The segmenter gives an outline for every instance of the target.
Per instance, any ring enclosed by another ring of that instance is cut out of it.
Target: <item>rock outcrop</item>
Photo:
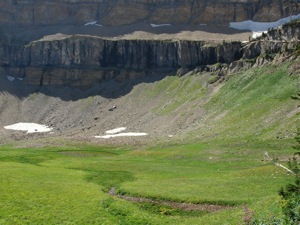
[[[143,76],[151,76],[155,74],[173,71],[179,68],[194,68],[198,66],[219,63],[229,63],[242,57],[240,52],[241,42],[234,42],[221,44],[211,43],[200,41],[177,41],[155,40],[112,40],[89,36],[76,35],[72,36],[62,35],[57,35],[53,37],[47,37],[41,40],[32,42],[25,46],[8,46],[2,45],[0,48],[1,65],[6,75],[18,78],[24,78],[25,83],[33,85],[63,85],[78,86],[84,88],[102,80],[114,78],[118,80]]]
[[[232,62],[229,67],[229,73],[243,68],[246,69],[250,67],[257,66],[261,66],[270,63],[280,63],[285,60],[292,59],[300,56],[300,21],[298,20],[287,24],[277,28],[271,30],[265,33],[260,37],[251,41],[251,42],[245,44],[242,48],[242,56],[240,60]]]
[[[272,59],[277,53],[284,54],[289,54],[295,51],[295,49],[300,43],[300,25],[299,21],[291,24],[283,26],[272,30],[264,34],[258,39],[251,42],[244,48],[243,55],[242,59],[255,59],[260,56],[261,57],[268,58]]]
[[[253,66],[259,66],[275,60],[280,60],[290,56],[296,49],[299,55],[300,21],[295,21],[271,31],[259,38],[246,43],[236,42],[228,42],[218,43],[202,41],[169,40],[125,39],[103,38],[85,35],[69,35],[59,34],[45,37],[39,40],[31,42],[25,45],[4,42],[0,44],[0,75],[22,79],[24,83],[36,86],[72,86],[86,88],[103,80],[112,79],[119,81],[141,77],[168,74],[181,69],[178,75],[183,75],[182,71],[206,69],[222,76],[226,73]],[[218,67],[213,66],[216,63]]]
[[[22,79],[24,83],[36,86],[69,86],[85,88],[108,79],[113,79],[120,81],[148,76],[166,75],[176,71],[178,75],[184,75],[183,71],[198,70],[210,71],[219,76],[244,68],[263,65],[272,62],[279,62],[289,57],[299,57],[300,22],[296,21],[270,31],[259,38],[246,43],[236,42],[215,43],[202,41],[164,40],[146,40],[106,39],[98,37],[82,35],[60,35],[48,36],[23,46],[0,44],[0,63],[1,73],[9,77]]]
[[[142,0],[46,0],[2,0],[0,3],[0,25],[53,25],[72,24],[81,25],[87,22],[96,21],[104,25],[114,26],[146,21],[150,23],[194,24],[200,24],[204,23],[209,24],[227,25],[228,22],[248,20],[263,21],[274,21],[280,18],[288,16],[294,13],[298,13],[300,8],[297,0],[293,5],[293,1],[277,0],[174,0],[152,0],[150,1]]]

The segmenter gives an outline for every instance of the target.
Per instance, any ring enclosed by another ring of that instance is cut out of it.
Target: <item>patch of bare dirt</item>
[[[125,200],[128,201],[136,203],[150,203],[154,204],[167,206],[171,207],[175,209],[180,209],[186,211],[201,211],[212,212],[222,210],[231,209],[234,207],[230,206],[219,205],[209,204],[204,204],[184,203],[180,203],[176,202],[159,200],[155,200],[147,198],[136,197],[124,195],[121,195],[117,194],[115,188],[111,188],[109,192],[108,193],[112,196],[114,196]]]

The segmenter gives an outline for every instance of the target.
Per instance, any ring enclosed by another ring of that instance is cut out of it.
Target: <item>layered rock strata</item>
[[[178,76],[196,68],[200,71],[203,69],[215,72],[220,76],[243,68],[262,65],[269,62],[283,59],[290,57],[299,56],[300,22],[296,21],[280,28],[274,29],[265,34],[260,38],[247,43],[233,42],[216,43],[203,41],[163,40],[147,40],[105,39],[97,37],[81,35],[64,35],[60,34],[46,37],[23,46],[0,44],[0,74],[16,79],[20,79],[27,84],[37,86],[69,86],[85,88],[109,79],[120,81],[148,76],[165,75],[179,71]]]
[[[96,37],[74,35],[76,36],[57,35],[54,37],[48,37],[41,40],[32,42],[25,46],[8,46],[2,45],[0,48],[1,65],[6,75],[17,78],[24,78],[24,82],[31,85],[50,85],[54,86],[61,85],[66,85],[84,87],[89,86],[104,79],[113,79],[122,80],[128,78],[134,78],[142,76],[152,76],[156,74],[173,71],[179,68],[194,68],[198,66],[219,63],[229,63],[240,58],[241,54],[240,50],[241,44],[236,42],[217,44],[200,41],[177,41],[155,40],[109,40]]]
[[[143,0],[5,0],[0,1],[0,25],[50,25],[73,24],[81,25],[91,21],[98,21],[100,24],[112,26],[128,24],[139,22],[180,24],[213,24],[226,25],[230,22],[247,20],[264,21],[274,21],[280,18],[288,16],[294,13],[299,13],[299,1],[271,0],[168,0],[153,0],[149,1]]]
[[[241,50],[242,52],[242,56],[240,60],[232,62],[227,69],[228,72],[233,72],[240,69],[246,69],[250,67],[257,66],[261,66],[270,63],[280,63],[285,60],[291,60],[300,56],[300,21],[298,20],[282,26],[271,30],[263,34],[260,38],[252,40],[251,42],[244,44]]]

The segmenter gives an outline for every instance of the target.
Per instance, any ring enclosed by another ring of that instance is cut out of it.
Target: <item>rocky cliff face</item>
[[[56,36],[48,37],[41,40],[32,42],[25,46],[17,47],[1,45],[0,50],[0,55],[2,62],[3,74],[17,78],[24,78],[24,82],[33,85],[65,85],[85,87],[91,85],[104,79],[109,79],[114,78],[118,80],[166,72],[173,71],[179,68],[194,68],[198,66],[218,63],[229,63],[241,57],[240,49],[241,45],[239,42],[234,42],[222,44],[216,44],[198,41],[135,40],[109,40],[96,37],[74,35],[76,36],[56,35]]]
[[[151,23],[194,24],[203,24],[201,23],[225,25],[229,22],[246,20],[267,21],[273,21],[300,11],[299,4],[290,4],[294,1],[276,0],[179,0],[152,0],[150,1],[140,0],[46,0],[0,0],[0,25],[50,25],[73,24],[81,25],[87,22],[96,21],[104,25],[120,25],[146,21]]]
[[[131,40],[121,39],[117,40],[83,35],[60,35],[48,36],[40,40],[32,42],[24,46],[17,46],[0,44],[0,73],[9,77],[22,79],[24,83],[36,86],[73,86],[83,88],[87,88],[104,80],[113,79],[120,81],[142,77],[168,74],[172,71],[179,71],[181,75],[196,68],[208,70],[220,76],[233,71],[254,66],[259,66],[271,62],[278,62],[288,57],[299,56],[300,28],[300,21],[270,31],[260,38],[247,43],[234,42],[214,43],[202,41],[140,40]]]
[[[292,60],[300,56],[300,20],[293,22],[271,30],[269,32],[265,33],[259,38],[245,44],[242,48],[242,56],[240,60],[232,62],[229,66],[228,71],[231,72],[241,69],[246,69],[250,67],[257,66],[261,66],[270,63],[278,64],[286,60]]]
[[[289,55],[291,53],[295,51],[295,49],[299,48],[300,40],[300,21],[274,29],[265,34],[260,38],[251,42],[244,48],[243,59],[254,59],[260,57],[266,59],[268,58],[273,59],[276,54],[285,54]]]

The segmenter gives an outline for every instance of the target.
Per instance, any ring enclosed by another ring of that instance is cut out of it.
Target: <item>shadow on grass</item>
[[[133,174],[129,172],[125,171],[99,171],[95,172],[90,172],[90,173],[86,178],[88,182],[91,182],[102,186],[102,190],[105,192],[107,192],[109,191],[111,187],[119,187],[122,183],[130,181],[134,181],[135,179]]]

